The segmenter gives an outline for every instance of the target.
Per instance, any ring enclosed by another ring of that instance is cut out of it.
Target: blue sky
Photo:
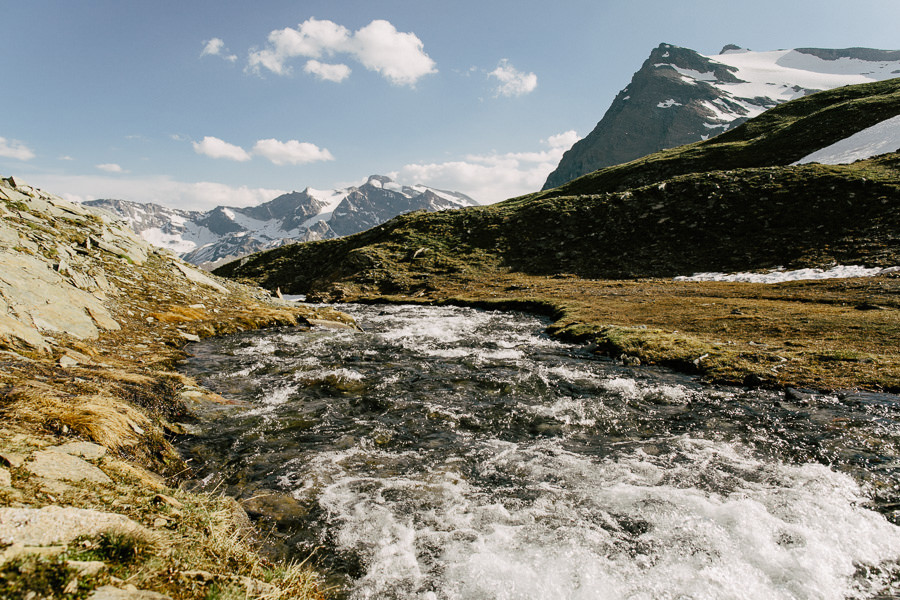
[[[290,189],[345,187],[376,173],[394,175],[404,184],[420,183],[466,192],[480,201],[494,201],[538,189],[570,144],[590,131],[655,46],[664,41],[714,55],[728,42],[756,50],[801,47],[900,49],[900,3],[895,0],[690,1],[520,0],[306,0],[302,1],[160,0],[2,0],[4,32],[0,40],[0,174],[19,176],[32,184],[72,199],[114,197],[194,209],[258,203]]]

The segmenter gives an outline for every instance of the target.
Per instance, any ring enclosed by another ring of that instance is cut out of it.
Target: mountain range
[[[88,201],[83,204],[105,209],[121,217],[146,241],[171,250],[188,262],[209,268],[254,252],[295,242],[329,239],[352,234],[376,226],[400,214],[419,210],[436,211],[477,205],[473,199],[461,193],[444,191],[422,185],[402,186],[385,176],[371,175],[363,185],[328,191],[307,188],[301,192],[293,191],[256,206],[242,208],[221,206],[205,212],[175,209],[152,203],[138,203],[125,200],[101,199]]]
[[[566,152],[555,171],[549,175],[543,189],[551,189],[595,170],[637,159],[657,151],[707,139],[728,130],[774,106],[816,92],[843,86],[893,78],[900,75],[900,51],[879,50],[864,48],[834,49],[803,48],[762,52],[753,52],[734,45],[725,46],[718,55],[706,56],[693,50],[668,44],[662,44],[653,51],[625,88],[620,91],[603,117],[591,133]]]

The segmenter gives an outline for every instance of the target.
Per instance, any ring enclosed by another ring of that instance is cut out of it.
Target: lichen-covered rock
[[[46,546],[57,544],[66,544],[81,536],[94,536],[107,531],[116,531],[141,536],[151,535],[141,525],[122,515],[92,510],[51,505],[40,509],[28,508],[0,508],[0,544],[9,545],[15,544],[27,547]]]
[[[28,470],[37,476],[54,480],[77,481],[87,481],[99,483],[111,483],[112,481],[102,470],[79,457],[61,452],[50,450],[35,452],[30,461],[25,465]]]

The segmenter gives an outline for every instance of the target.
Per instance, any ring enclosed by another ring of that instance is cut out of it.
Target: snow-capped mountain
[[[818,91],[849,85],[900,77],[900,51],[853,48],[840,50],[804,48],[763,52],[754,52],[729,44],[718,55],[704,56],[693,50],[662,43],[653,51],[627,87],[618,94],[602,119],[591,133],[566,152],[556,170],[548,178],[543,189],[549,189],[601,168],[630,161],[657,151],[715,136],[776,105]]]
[[[105,209],[123,217],[140,236],[150,243],[170,249],[187,261],[211,269],[218,265],[254,252],[294,242],[327,239],[353,234],[378,225],[400,214],[417,210],[436,211],[477,205],[473,199],[461,193],[439,190],[422,185],[402,186],[384,176],[372,175],[364,185],[328,191],[307,188],[301,192],[294,191],[257,206],[241,208],[220,206],[206,212],[178,210],[151,203],[144,204],[121,200],[102,199],[89,201],[84,204]]]

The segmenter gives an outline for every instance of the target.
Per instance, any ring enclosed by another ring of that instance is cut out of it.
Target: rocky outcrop
[[[0,238],[5,242],[0,249],[0,343],[7,345],[20,343],[39,351],[49,350],[47,335],[67,335],[81,339],[94,339],[104,330],[117,330],[120,326],[104,303],[116,292],[103,265],[104,260],[124,261],[136,265],[144,264],[152,248],[131,232],[122,223],[113,221],[109,216],[35,189],[14,178],[0,180]]]

